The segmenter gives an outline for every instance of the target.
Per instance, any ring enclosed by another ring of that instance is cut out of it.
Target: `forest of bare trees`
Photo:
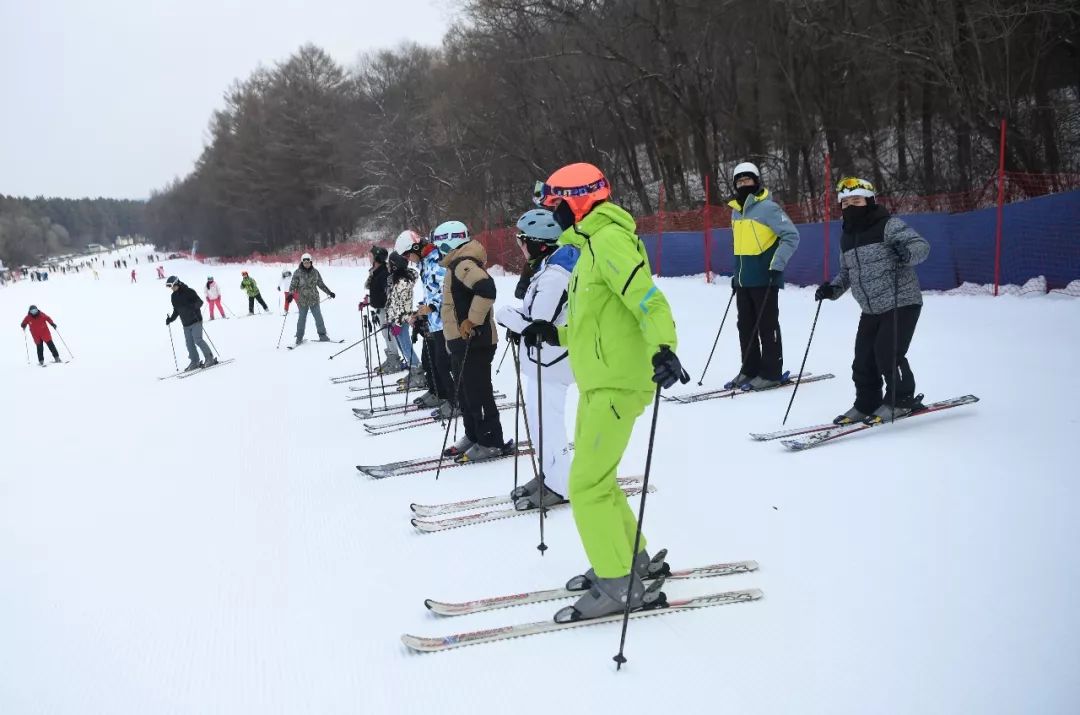
[[[824,185],[823,156],[830,153],[835,176],[857,171],[894,196],[966,191],[985,183],[996,172],[1000,120],[1008,119],[1006,166],[1011,172],[1080,173],[1080,5],[1073,0],[633,0],[463,0],[458,23],[437,49],[408,44],[367,55],[354,67],[342,67],[316,46],[304,46],[288,59],[234,84],[210,122],[208,143],[193,172],[154,194],[147,208],[147,234],[163,246],[180,246],[197,237],[209,253],[228,255],[341,242],[362,229],[428,229],[447,217],[498,225],[526,209],[532,183],[570,160],[592,161],[610,174],[620,201],[642,214],[653,213],[661,183],[670,209],[700,205],[707,179],[713,204],[725,200],[731,164],[749,158],[764,168],[767,182],[784,202],[820,198]]]

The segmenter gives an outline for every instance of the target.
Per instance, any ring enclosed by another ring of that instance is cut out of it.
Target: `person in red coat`
[[[44,366],[44,346],[47,345],[53,357],[54,362],[61,363],[58,351],[52,339],[49,325],[56,329],[56,323],[46,314],[40,311],[35,305],[31,305],[27,315],[22,321],[21,326],[24,330],[29,326],[31,335],[36,347],[39,365]]]

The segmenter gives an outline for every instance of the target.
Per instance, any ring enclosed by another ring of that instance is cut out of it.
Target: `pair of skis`
[[[689,404],[704,401],[725,398],[733,398],[738,396],[755,394],[788,387],[793,387],[797,382],[790,378],[790,373],[785,373],[780,383],[772,387],[750,390],[745,390],[741,387],[714,389],[676,395],[664,396],[665,400],[682,404]],[[835,376],[829,373],[817,375],[808,372],[803,374],[800,384],[805,384],[834,378]]]
[[[611,616],[567,623],[557,623],[553,620],[548,620],[461,633],[438,637],[420,637],[407,634],[402,636],[402,643],[412,650],[420,652],[438,652],[469,645],[495,642],[526,636],[600,624],[621,622],[624,614],[620,613]],[[554,588],[456,603],[438,601],[430,599],[425,601],[425,606],[434,613],[443,616],[458,616],[517,606],[539,603],[582,595],[581,591],[570,591],[564,588]],[[758,588],[718,592],[684,599],[662,600],[657,608],[632,612],[629,618],[636,619],[708,607],[753,601],[761,598],[764,594]],[[754,561],[716,564],[672,572],[666,578],[666,582],[702,578],[710,578],[749,573],[758,570],[758,564]]]
[[[781,440],[781,444],[793,451],[802,451],[833,442],[840,438],[876,427],[884,426],[891,423],[868,424],[859,422],[848,425],[839,425],[827,423],[766,433],[751,433],[751,438],[757,441]],[[974,395],[961,396],[928,404],[925,409],[897,417],[896,422],[978,402],[979,398]]]
[[[507,443],[508,450],[505,454],[478,462],[466,461],[460,462],[456,461],[457,456],[438,456],[406,460],[379,465],[357,465],[356,469],[361,473],[375,479],[381,479],[408,475],[437,470],[441,461],[442,469],[494,462],[516,456],[526,456],[532,454],[532,449],[528,442],[518,442],[516,452],[512,448],[511,444]]]
[[[236,359],[234,358],[224,360],[220,360],[213,365],[206,367],[200,367],[196,369],[188,371],[182,371],[158,378],[160,380],[165,380],[174,378],[185,379],[195,375],[200,374],[221,366],[233,363]]]
[[[434,424],[441,424],[445,422],[442,418],[429,415],[421,417],[416,417],[408,419],[382,423],[374,425],[365,423],[364,428],[367,433],[376,436],[382,435]],[[514,408],[514,403],[502,402],[496,402],[497,411],[504,411]],[[364,419],[359,415],[355,415],[359,418]]]
[[[287,345],[286,347],[288,350],[292,350],[302,345],[311,343],[334,344],[341,344],[345,342],[345,339],[337,340],[333,340],[323,341],[319,340],[315,341],[310,341],[305,339],[298,344]]]

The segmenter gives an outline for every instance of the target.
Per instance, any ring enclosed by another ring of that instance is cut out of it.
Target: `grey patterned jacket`
[[[922,293],[916,273],[912,267],[924,261],[930,253],[930,244],[901,219],[893,217],[882,206],[877,206],[859,230],[851,230],[845,225],[841,243],[840,273],[830,282],[843,292],[850,288],[863,313],[875,315],[886,313],[896,307],[922,304]],[[892,248],[894,244],[904,246],[911,257],[901,265],[897,254]]]

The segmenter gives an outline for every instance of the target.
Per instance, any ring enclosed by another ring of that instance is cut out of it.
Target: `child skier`
[[[565,427],[565,406],[568,389],[574,380],[565,348],[550,346],[539,351],[533,346],[527,348],[527,362],[522,362],[521,371],[525,387],[525,414],[531,437],[535,445],[541,428],[538,414],[540,386],[537,382],[538,364],[542,393],[544,452],[543,456],[544,494],[540,493],[540,481],[537,477],[510,493],[517,509],[523,510],[549,506],[565,501],[568,490],[571,457]],[[525,213],[517,222],[518,236],[522,250],[533,269],[520,308],[504,306],[497,312],[497,322],[507,328],[511,340],[520,335],[534,319],[547,321],[558,327],[566,326],[569,279],[581,252],[573,245],[556,246],[562,230],[548,209],[536,209]]]
[[[47,344],[55,363],[62,363],[57,349],[51,337],[49,326],[57,327],[54,321],[46,314],[40,311],[36,305],[31,305],[21,324],[24,332],[29,325],[31,337],[35,344],[39,365],[44,366],[44,348]]]
[[[242,281],[240,287],[244,290],[248,297],[249,315],[255,315],[254,308],[256,300],[265,312],[270,312],[267,305],[261,296],[261,293],[254,279],[250,277],[248,271],[242,271]]]
[[[208,276],[206,287],[206,300],[209,306],[210,320],[215,320],[215,307],[224,319],[226,316],[222,306],[220,289],[213,276]]]
[[[287,269],[282,271],[282,276],[277,288],[278,291],[284,293],[284,314],[287,315],[289,311],[289,307],[294,298],[293,294],[290,289],[292,271]]]
[[[607,179],[597,167],[582,162],[561,168],[536,188],[537,203],[553,210],[554,218],[564,230],[558,243],[577,247],[582,253],[571,274],[566,328],[557,328],[552,322],[534,319],[521,333],[527,347],[542,342],[565,346],[580,391],[575,430],[575,453],[571,465],[568,493],[579,534],[592,569],[570,580],[566,588],[587,591],[576,603],[555,613],[556,622],[568,622],[622,613],[628,602],[633,611],[663,600],[661,577],[646,590],[642,580],[664,573],[663,558],[651,559],[646,552],[644,534],[634,554],[637,520],[616,480],[616,471],[630,438],[634,422],[652,400],[657,383],[664,388],[689,379],[675,353],[676,332],[668,302],[652,281],[647,254],[631,215],[609,200],[611,193]]]

